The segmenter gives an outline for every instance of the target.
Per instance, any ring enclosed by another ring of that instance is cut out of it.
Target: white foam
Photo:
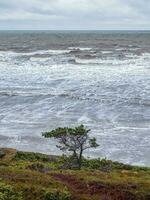
[[[46,62],[51,60],[51,58],[45,57],[47,58],[43,57],[30,57],[30,61],[35,62]]]
[[[76,63],[81,64],[104,64],[117,66],[120,65],[131,65],[131,64],[137,67],[137,66],[141,64],[142,65],[143,63],[148,64],[149,64],[150,58],[150,53],[143,53],[141,56],[135,55],[133,53],[130,53],[126,54],[126,59],[122,60],[114,57],[114,58],[109,57],[106,59],[107,58],[102,58],[84,59],[76,58]]]
[[[97,137],[101,145],[100,150],[97,150],[98,155],[102,151],[105,156],[113,156],[113,152],[117,159],[124,159],[117,151],[122,151],[130,150],[138,156],[134,160],[131,156],[131,152],[128,152],[127,159],[133,163],[139,160],[141,157],[138,151],[140,147],[141,152],[147,151],[145,147],[149,145],[149,128],[148,124],[150,117],[149,107],[150,95],[150,53],[145,53],[139,56],[130,53],[126,54],[128,58],[124,60],[116,57],[113,58],[108,55],[107,59],[98,58],[90,59],[76,59],[77,64],[70,64],[66,61],[71,57],[64,51],[52,51],[56,56],[51,55],[47,50],[27,53],[24,55],[30,55],[30,59],[20,58],[25,53],[5,52],[0,52],[0,104],[1,126],[0,133],[9,136],[23,134],[29,135],[31,134],[35,136],[41,133],[45,127],[49,128],[54,128],[61,125],[71,125],[83,123],[92,129],[92,134]],[[110,149],[106,148],[109,143]],[[46,57],[41,55],[47,53]],[[45,148],[45,142],[42,147]]]
[[[92,121],[86,114],[82,116],[78,119],[78,123],[87,123]]]
[[[84,47],[70,47],[67,49],[72,50],[77,50],[84,51],[88,51],[92,50],[92,48]]]
[[[104,50],[106,51],[101,51],[102,54],[111,54],[112,52],[113,51],[108,51]]]
[[[49,54],[52,55],[58,55],[65,54],[70,52],[70,50],[39,50],[37,51],[24,53],[20,52],[8,51],[0,51],[0,56],[3,57],[6,55],[9,56],[33,56],[38,54],[41,55]]]

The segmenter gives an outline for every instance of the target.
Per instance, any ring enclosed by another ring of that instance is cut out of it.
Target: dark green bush
[[[22,194],[15,191],[13,187],[9,185],[2,183],[0,183],[0,200],[23,200]]]
[[[33,161],[37,161],[48,162],[49,160],[48,156],[46,155],[44,155],[39,153],[35,153],[21,152],[17,152],[15,158],[15,160],[24,160]]]
[[[62,193],[58,191],[57,191],[53,193],[49,192],[46,193],[45,198],[44,200],[70,200],[70,198],[71,200],[70,195],[68,191],[65,191]]]
[[[101,158],[97,159],[91,159],[93,160],[84,159],[83,163],[83,167],[92,169],[96,169],[104,171],[110,171],[114,169],[132,170],[136,169],[135,168],[135,167],[130,165],[124,164],[118,162],[114,162],[110,160],[104,159],[100,159]]]

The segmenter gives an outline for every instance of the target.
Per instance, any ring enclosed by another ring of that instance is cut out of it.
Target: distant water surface
[[[88,151],[87,155],[91,157],[103,157],[131,164],[145,165],[150,166],[150,78],[150,32],[124,32],[114,31],[110,32],[94,31],[90,32],[86,31],[0,31],[0,147],[12,147],[22,150],[58,154],[54,140],[46,140],[41,137],[41,132],[55,128],[59,126],[74,126],[82,123],[92,130],[91,135],[95,135],[100,145],[99,149]]]

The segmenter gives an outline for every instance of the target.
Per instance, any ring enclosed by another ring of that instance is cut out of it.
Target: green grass
[[[78,170],[64,169],[63,166],[65,161],[64,157],[51,156],[35,153],[18,152],[12,149],[2,149],[5,153],[4,157],[0,159],[0,200],[73,200],[105,200],[150,200],[150,168],[139,167],[135,166],[125,165],[121,163],[111,161],[104,159],[98,159],[88,160],[84,159],[82,170]]]

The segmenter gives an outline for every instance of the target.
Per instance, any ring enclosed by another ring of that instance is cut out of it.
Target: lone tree
[[[96,148],[99,146],[96,142],[96,137],[90,138],[88,132],[89,134],[90,130],[85,128],[84,125],[80,125],[80,126],[73,128],[63,127],[65,128],[58,128],[49,132],[46,132],[42,134],[45,138],[54,138],[58,140],[59,145],[56,145],[60,150],[67,153],[68,152],[73,153],[71,154],[73,159],[76,163],[78,168],[81,169],[83,156],[83,152],[88,149],[91,148]]]

